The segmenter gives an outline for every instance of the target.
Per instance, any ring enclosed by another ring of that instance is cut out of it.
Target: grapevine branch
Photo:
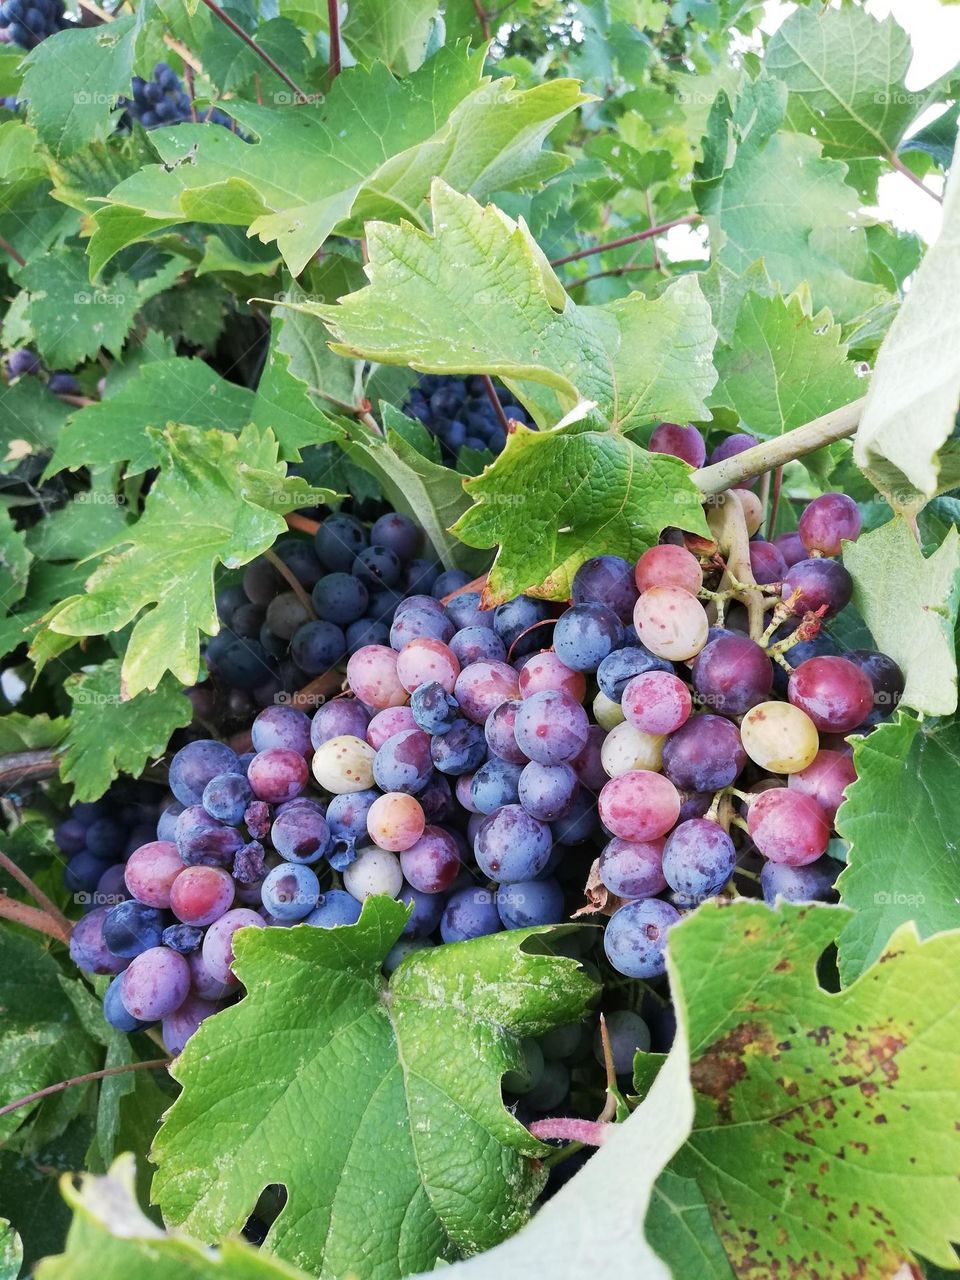
[[[341,71],[342,65],[339,13],[339,0],[327,0],[328,8],[328,20],[330,51],[329,72],[329,84],[332,84]]]
[[[59,765],[58,757],[52,748],[11,753],[0,756],[0,792],[6,792],[27,782],[43,781],[57,774]]]
[[[705,496],[719,494],[751,477],[773,469],[853,434],[858,426],[866,400],[865,396],[772,440],[763,442],[721,462],[693,471],[689,478]]]
[[[287,564],[271,549],[264,551],[264,557],[284,580],[307,612],[309,617],[315,620],[317,616],[310,596]]]
[[[0,249],[15,261],[18,265],[22,267],[26,265],[26,261],[18,251],[4,238],[0,236]]]
[[[891,151],[887,158],[892,167],[939,204],[943,205],[943,198],[924,183],[920,177],[911,170],[900,158],[896,153]]]
[[[137,1070],[156,1069],[166,1068],[172,1059],[166,1058],[135,1062],[98,1070],[61,1081],[15,1100],[0,1108],[0,1116],[4,1115],[73,1086]]]
[[[508,420],[492,380],[489,375],[482,375],[483,384],[485,392],[497,416],[504,431],[508,433],[510,429]]]
[[[308,96],[283,70],[268,53],[213,0],[202,0],[206,7],[251,49],[293,92],[301,102],[309,102]]]
[[[25,872],[7,855],[0,850],[0,867],[4,870],[26,890],[35,901],[40,909],[50,917],[52,921],[60,925],[68,939],[72,927],[71,923],[62,913],[58,907],[36,884],[29,875]]]
[[[69,941],[69,930],[65,932],[46,912],[21,902],[0,891],[0,918],[6,919],[46,935],[64,943]]]
[[[557,267],[605,251],[648,239],[664,233],[677,226],[688,224],[700,220],[701,214],[692,213],[673,220],[621,238],[577,251],[568,255],[550,261],[550,266]]]

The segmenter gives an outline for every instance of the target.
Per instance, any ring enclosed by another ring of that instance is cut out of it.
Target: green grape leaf
[[[520,1039],[582,1016],[597,987],[575,962],[543,951],[550,929],[519,930],[415,954],[396,969],[387,990],[380,963],[403,929],[408,910],[390,898],[368,898],[357,925],[332,929],[248,930],[236,936],[236,972],[247,988],[246,999],[205,1022],[172,1067],[183,1089],[160,1130],[151,1155],[158,1166],[152,1193],[168,1221],[207,1242],[241,1226],[267,1184],[283,1183],[288,1198],[263,1247],[315,1273],[387,1280],[496,1243],[522,1224],[545,1179],[534,1159],[545,1150],[502,1105],[499,1077],[522,1062]],[[255,1109],[243,1104],[245,1070],[255,1073],[259,1102]],[[357,1246],[356,1196],[365,1204],[363,1249]],[[323,1144],[323,1161],[315,1158],[314,1143]]]
[[[855,542],[844,545],[843,561],[854,580],[853,602],[863,617],[879,649],[899,663],[907,678],[902,704],[931,715],[948,715],[957,709],[958,683],[954,632],[960,600],[960,535],[954,526],[934,553],[925,558],[907,521],[899,517],[863,535]]]
[[[575,570],[590,556],[613,553],[633,560],[656,542],[664,526],[675,526],[710,537],[701,505],[702,496],[689,479],[689,467],[678,459],[649,453],[619,433],[591,431],[571,426],[540,432],[519,425],[510,433],[506,447],[491,467],[464,485],[474,504],[453,527],[456,535],[474,547],[499,547],[484,594],[493,605],[522,592],[554,599],[568,599]]]
[[[185,426],[171,426],[161,436],[164,457],[159,476],[147,497],[143,514],[86,583],[86,591],[55,606],[46,617],[48,629],[58,636],[102,635],[134,622],[121,672],[123,697],[132,698],[145,689],[155,689],[167,670],[185,684],[195,683],[199,672],[200,634],[214,635],[219,628],[214,601],[214,568],[219,562],[233,569],[257,557],[287,528],[282,513],[334,497],[329,491],[312,489],[298,478],[287,478],[274,436],[251,425],[237,436]]]
[[[723,91],[711,111],[702,160],[695,167],[694,195],[709,226],[714,260],[740,275],[762,257],[771,280],[786,294],[807,281],[816,310],[827,307],[837,321],[850,321],[890,295],[874,282],[864,229],[850,226],[850,210],[860,204],[855,192],[845,182],[846,166],[823,156],[819,142],[804,135],[780,131],[787,100],[786,86],[764,78],[745,85],[734,109]]]
[[[910,289],[880,349],[855,442],[854,458],[895,510],[913,512],[938,491],[958,484],[956,458],[952,456],[948,470],[937,454],[954,433],[960,390],[960,324],[955,303],[960,286],[960,254],[955,250],[960,236],[960,165],[955,165],[945,188],[942,230],[913,277]]]
[[[47,178],[47,167],[39,151],[37,135],[34,130],[17,120],[10,120],[0,124],[0,213],[18,209],[25,197]]]
[[[776,911],[756,902],[719,903],[713,899],[671,930],[668,957],[671,989],[688,1035],[695,1113],[691,1135],[670,1166],[674,1174],[696,1180],[736,1277],[764,1274],[890,1279],[918,1253],[942,1265],[956,1265],[950,1242],[960,1231],[960,1189],[955,1178],[960,1152],[960,1074],[956,1069],[960,1014],[953,978],[960,952],[960,931],[920,942],[912,924],[899,928],[873,965],[851,986],[835,994],[817,984],[817,962],[852,915],[843,909],[781,903]],[[668,1264],[685,1255],[686,1236],[662,1240]]]
[[[83,1167],[85,1154],[91,1138],[92,1118],[88,1113],[70,1123],[63,1133],[38,1145],[29,1141],[29,1131],[24,1131],[0,1150],[0,1182],[2,1211],[15,1225],[23,1241],[25,1275],[34,1275],[38,1260],[63,1248],[70,1221],[70,1213],[60,1193],[59,1179],[64,1174]]]
[[[910,124],[927,104],[922,95],[910,92],[903,81],[913,57],[910,38],[892,16],[880,21],[862,9],[822,10],[800,7],[773,34],[763,60],[767,71],[787,85],[789,92],[786,122],[791,129],[815,136],[825,155],[845,160],[893,156]]]
[[[33,377],[22,377],[0,389],[0,472],[8,473],[28,457],[47,452],[54,447],[71,410],[57,397],[48,392],[43,384]]]
[[[86,1031],[60,980],[62,971],[56,961],[31,937],[22,936],[5,927],[0,934],[0,1056],[4,1065],[3,1078],[4,1104],[55,1083],[99,1068],[100,1050]],[[6,1141],[37,1110],[37,1102],[0,1117],[0,1141]],[[70,1103],[74,1108],[83,1104],[82,1091],[76,1090],[81,1096]]]
[[[299,449],[339,439],[342,432],[313,399],[311,391],[294,366],[294,359],[282,340],[288,331],[286,322],[275,318],[272,328],[270,345],[265,365],[257,386],[251,418],[259,426],[272,429],[285,448],[285,456],[299,458]],[[329,360],[347,368],[353,373],[352,366],[331,354],[325,345],[320,349],[328,354]]]
[[[124,494],[116,491],[113,477],[108,471],[92,473],[90,489],[80,489],[68,503],[52,511],[25,532],[26,543],[33,555],[42,559],[57,561],[82,560],[114,542],[128,524],[128,507]]]
[[[33,557],[26,544],[24,533],[16,528],[9,510],[4,506],[0,511],[0,606],[7,612],[25,596],[31,564]]]
[[[20,645],[33,639],[43,617],[52,605],[81,590],[90,567],[74,564],[52,564],[35,561],[31,567],[25,596],[17,605],[15,611],[0,619],[0,656],[5,657]]]
[[[20,274],[20,280],[30,292],[26,313],[39,352],[51,367],[71,368],[95,355],[102,347],[119,356],[137,313],[147,300],[171,286],[183,269],[183,262],[174,258],[165,259],[154,274],[136,279],[121,271],[100,287],[88,284],[85,257],[77,250],[58,248],[28,265]]]
[[[12,712],[0,718],[0,754],[4,754],[53,747],[60,743],[68,730],[69,722],[67,717],[61,716],[52,718],[46,714],[30,715],[19,712]]]
[[[19,1234],[6,1219],[0,1219],[0,1280],[17,1280],[23,1260],[23,1246]]]
[[[116,187],[98,218],[89,249],[94,276],[120,248],[156,230],[189,220],[244,226],[266,244],[275,240],[291,272],[298,275],[334,229],[360,235],[363,220],[379,215],[423,218],[430,179],[439,172],[456,186],[479,194],[537,184],[567,165],[564,157],[540,149],[551,128],[583,101],[575,81],[557,78],[530,90],[514,90],[512,80],[500,79],[493,93],[481,75],[484,54],[459,47],[443,49],[408,79],[398,82],[383,65],[345,70],[322,104],[267,107],[231,101],[228,108],[243,130],[258,140],[249,144],[229,130],[189,124],[154,133],[153,140],[162,163],[145,169]]]
[[[741,302],[730,344],[718,346],[716,360],[719,382],[711,397],[711,406],[732,408],[755,436],[764,439],[778,436],[858,398],[864,389],[840,339],[840,330],[825,310],[814,317],[805,312],[800,297],[766,297],[750,292]]]
[[[133,1275],[139,1280],[219,1280],[228,1275],[231,1280],[310,1280],[304,1273],[239,1239],[225,1239],[214,1251],[182,1235],[167,1234],[144,1214],[138,1202],[133,1155],[119,1156],[105,1176],[81,1175],[78,1179],[64,1178],[61,1184],[62,1195],[74,1213],[62,1254],[45,1258],[37,1271],[37,1280],[124,1280]]]
[[[68,677],[63,686],[71,702],[70,726],[64,742],[60,778],[73,786],[74,801],[92,801],[101,797],[121,772],[137,778],[148,761],[162,755],[174,730],[188,725],[192,718],[192,708],[181,687],[169,677],[164,678],[155,690],[142,692],[132,699],[124,699],[121,688],[121,664],[119,659],[110,659],[91,671],[77,673]]]
[[[957,899],[960,892],[960,861],[955,836],[960,818],[960,797],[952,783],[960,760],[960,727],[954,719],[926,723],[901,712],[893,722],[882,724],[866,737],[852,739],[857,775],[838,814],[838,831],[850,844],[847,867],[839,879],[842,903],[855,911],[839,938],[839,966],[842,979],[850,984],[878,957],[895,927],[912,920],[923,937],[958,925]]]
[[[431,236],[408,225],[375,224],[368,227],[369,286],[342,299],[337,306],[304,304],[304,310],[321,315],[337,339],[334,351],[431,372],[486,372],[501,378],[541,422],[555,422],[582,399],[595,403],[600,417],[623,430],[663,419],[679,421],[708,416],[704,401],[716,379],[711,359],[715,335],[708,306],[693,275],[678,279],[653,301],[637,293],[603,307],[576,307],[526,231],[493,206],[483,207],[437,180],[431,188],[435,230]]]
[[[407,75],[420,66],[436,37],[438,24],[437,5],[431,0],[405,0],[401,5],[392,0],[353,0],[340,25],[341,39],[354,59],[364,66],[376,61],[386,64],[398,75]],[[280,0],[280,10],[311,32],[328,33],[328,7],[320,0]],[[476,26],[468,32],[447,30],[448,42],[469,35],[477,45],[482,33]],[[440,22],[440,40],[442,44],[444,23]]]
[[[27,103],[28,121],[55,158],[74,155],[91,142],[102,141],[114,130],[116,118],[113,113],[117,98],[130,89],[139,19],[135,16],[119,16],[107,23],[87,28],[74,27],[42,41],[26,58],[26,70],[20,95]]]
[[[902,143],[899,149],[901,153],[920,151],[930,156],[937,166],[945,171],[950,168],[957,139],[960,116],[960,102],[955,102],[927,125],[918,130]]]
[[[127,476],[137,475],[158,464],[163,454],[162,439],[153,428],[160,430],[170,422],[237,433],[253,418],[254,393],[222,378],[200,358],[177,357],[145,363],[108,398],[73,412],[61,435],[45,473],[45,479],[65,469],[106,466],[125,461]]]
[[[709,1208],[697,1182],[692,1178],[682,1177],[670,1169],[664,1169],[654,1186],[645,1222],[645,1230],[648,1243],[660,1256],[669,1258],[674,1277],[695,1277],[699,1280],[733,1280],[733,1272],[723,1246],[711,1220]]]
[[[237,39],[225,40],[219,25],[212,24],[200,50],[204,71],[223,93],[237,92],[259,77],[259,100],[270,101],[280,95],[279,102],[290,101],[290,91],[286,85],[249,46]],[[258,46],[291,76],[298,77],[302,72],[308,55],[303,35],[287,18],[272,18],[249,30]]]

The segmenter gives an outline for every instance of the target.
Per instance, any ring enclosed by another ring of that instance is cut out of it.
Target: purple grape
[[[693,424],[684,425],[673,423],[663,422],[652,433],[647,447],[650,452],[668,455],[679,458],[695,469],[702,467],[706,457],[706,447],[702,435]]]
[[[388,547],[403,563],[412,560],[416,555],[422,543],[422,531],[409,517],[397,512],[389,512],[378,519],[373,525],[370,532],[370,544]]]
[[[551,619],[551,608],[547,602],[524,595],[520,595],[498,606],[494,612],[493,621],[494,629],[503,642],[512,660],[524,656],[541,648],[549,642],[549,627],[537,625]]]
[[[179,1054],[202,1021],[218,1011],[219,1005],[194,995],[188,995],[179,1007],[162,1019],[162,1038],[167,1051],[174,1056]]]
[[[404,927],[402,936],[410,938],[422,938],[434,932],[438,926],[444,909],[446,899],[442,893],[424,893],[406,882],[398,895],[398,901],[413,908],[411,915]]]
[[[623,624],[632,620],[634,606],[639,594],[635,581],[633,565],[621,557],[610,555],[604,555],[590,558],[582,564],[575,574],[572,585],[572,599],[574,604],[599,604],[612,610]]]
[[[435,768],[447,775],[457,776],[474,771],[486,759],[487,745],[484,731],[479,725],[464,719],[458,719],[449,730],[430,739],[430,755]]]
[[[338,572],[323,576],[314,585],[312,592],[312,601],[319,619],[335,624],[342,628],[361,619],[367,612],[370,599],[369,591],[359,577],[348,573]]]
[[[532,760],[521,771],[518,766],[508,766],[519,771],[518,795],[521,806],[531,816],[539,820],[552,823],[568,813],[578,793],[580,784],[576,771],[570,764],[544,765]]]
[[[452,728],[459,716],[459,705],[455,697],[451,694],[437,681],[431,681],[416,688],[411,695],[410,708],[415,722],[418,728],[430,735],[441,734]]]
[[[669,884],[687,903],[696,903],[717,894],[732,876],[736,861],[736,852],[732,840],[718,823],[702,818],[695,818],[679,824],[667,838],[662,857],[663,874]]]
[[[188,954],[197,950],[202,942],[205,931],[204,927],[179,923],[168,927],[163,930],[161,941],[162,945],[182,954]]]
[[[419,728],[394,734],[386,741],[376,754],[373,767],[374,779],[383,792],[400,791],[414,796],[425,788],[431,777],[433,766],[431,755],[432,739]]]
[[[251,728],[253,747],[256,753],[272,748],[278,748],[294,751],[307,757],[312,751],[311,732],[311,720],[305,713],[290,705],[275,705],[266,708],[258,714]]]
[[[426,826],[418,841],[400,854],[400,864],[405,880],[416,889],[425,894],[443,893],[451,888],[462,866],[458,844],[451,832],[436,826]]]
[[[155,1021],[168,1016],[182,1004],[190,991],[191,975],[187,961],[178,953],[162,946],[154,946],[135,956],[121,978],[120,993],[123,1006],[130,1015],[144,1021]]]
[[[485,819],[478,832],[474,845],[475,858],[482,872],[491,879],[501,883],[535,878],[545,867],[551,853],[552,839],[550,827],[526,813],[520,805],[507,805]]]
[[[275,849],[285,860],[297,863],[312,864],[320,860],[326,852],[330,843],[330,832],[324,817],[306,806],[291,808],[277,816],[271,829],[271,840]]]
[[[351,736],[365,739],[367,730],[371,717],[371,713],[364,704],[354,697],[336,697],[319,708],[313,716],[310,727],[310,742],[315,750],[333,738],[341,736]]]
[[[825,558],[801,560],[789,569],[783,580],[782,599],[789,604],[794,614],[801,615],[824,608],[823,617],[830,617],[842,611],[850,601],[853,591],[853,583],[849,573],[841,563]]]
[[[423,810],[428,823],[438,823],[450,816],[454,808],[451,787],[446,777],[441,773],[435,771],[423,791],[418,794],[417,798]]]
[[[211,817],[201,805],[190,805],[178,819],[175,831],[175,840],[183,862],[186,866],[200,865],[225,867],[230,865],[235,855],[244,843],[243,838],[236,828],[226,825]]]
[[[664,840],[630,841],[615,836],[604,848],[599,861],[599,872],[601,881],[609,891],[623,898],[646,898],[662,892],[667,886],[662,867]]]
[[[905,677],[903,671],[893,659],[882,653],[870,650],[853,650],[842,655],[866,674],[872,685],[874,707],[863,724],[873,725],[887,718],[899,703],[905,688]]]
[[[259,884],[265,873],[265,852],[261,843],[257,840],[253,840],[242,846],[236,855],[233,863],[232,874],[238,885],[245,886]]]
[[[624,636],[623,625],[616,612],[600,603],[576,604],[561,615],[554,630],[553,647],[559,659],[574,671],[595,672],[606,657],[623,645]]]
[[[444,909],[440,924],[440,932],[444,943],[455,943],[494,933],[502,929],[502,925],[494,894],[487,888],[466,888],[452,893]]]
[[[599,823],[596,799],[593,795],[582,788],[575,797],[567,813],[552,823],[552,829],[554,840],[559,843],[573,845],[581,844],[592,837],[598,829]]]
[[[427,638],[437,640],[446,645],[458,629],[438,601],[425,597],[414,597],[403,602],[404,606],[397,609],[390,627],[389,645],[398,652],[413,639]],[[411,603],[412,600],[425,600],[429,603]]]
[[[807,558],[808,554],[797,531],[782,533],[774,539],[773,543],[781,553],[787,567],[791,567],[798,562]]]
[[[185,806],[198,805],[202,802],[203,791],[209,781],[218,774],[237,772],[237,757],[235,752],[225,744],[212,740],[204,739],[189,743],[175,754],[170,765],[168,779],[170,788],[177,800]]]
[[[305,918],[304,923],[315,927],[330,928],[355,924],[360,917],[362,906],[353,896],[343,890],[333,889],[321,894],[313,911]]]
[[[290,650],[292,658],[299,668],[310,676],[320,675],[341,662],[346,655],[346,639],[343,630],[331,622],[317,620],[308,622],[298,628],[291,639]]]
[[[315,550],[320,561],[330,571],[349,572],[359,552],[367,546],[367,534],[361,522],[348,514],[338,513],[328,517],[321,525],[315,536]]]
[[[83,971],[98,974],[118,974],[127,967],[128,959],[137,952],[128,949],[124,956],[109,948],[104,933],[106,919],[111,908],[101,906],[92,910],[76,922],[71,932],[69,943],[69,953],[75,965]]]
[[[161,910],[129,899],[107,910],[101,924],[103,941],[112,954],[126,960],[131,959],[146,950],[159,946],[164,925],[164,915]]]
[[[210,926],[205,936],[201,952],[203,965],[214,982],[227,983],[231,980],[234,956],[233,943],[234,934],[240,929],[249,927],[260,928],[265,927],[265,922],[257,912],[247,908],[234,908],[223,915]],[[205,994],[197,985],[197,977],[194,973],[194,988],[200,996]]]
[[[741,715],[769,697],[773,681],[773,664],[762,647],[747,637],[730,634],[711,640],[695,658],[692,668],[692,683],[701,703],[714,711],[730,716]]]
[[[508,804],[517,804],[519,799],[518,787],[522,770],[521,766],[494,757],[482,764],[472,776],[470,783],[470,794],[474,811],[487,815]]]
[[[122,975],[118,974],[111,982],[103,997],[103,1010],[105,1019],[110,1026],[119,1031],[128,1034],[145,1029],[151,1024],[146,1021],[142,1021],[128,1013],[122,1002],[121,987]]]
[[[496,892],[497,908],[504,928],[508,930],[560,923],[564,917],[563,891],[554,878],[500,884]]]
[[[726,438],[714,448],[709,457],[709,464],[712,465],[738,455],[748,449],[757,445],[758,441],[754,436],[747,433],[734,433]],[[738,482],[739,487],[746,488],[752,488],[758,478],[754,476]]]
[[[86,829],[74,819],[68,818],[55,829],[54,840],[60,851],[69,857],[84,850],[86,841]]]
[[[355,841],[365,839],[367,831],[367,815],[371,806],[381,793],[373,788],[356,792],[339,794],[332,797],[326,811],[326,822],[332,839],[351,839]]]
[[[282,921],[297,921],[310,914],[316,906],[320,895],[319,881],[316,875],[309,867],[299,863],[286,862],[279,865],[268,872],[261,887],[261,896],[264,908],[276,919]]]
[[[518,699],[511,699],[502,703],[491,712],[484,724],[484,733],[489,750],[500,758],[516,764],[525,764],[528,758],[517,744],[515,733],[516,716],[523,702]]]
[[[733,783],[747,763],[747,757],[742,745],[737,727],[732,721],[716,715],[702,714],[693,717],[667,738],[663,750],[663,773],[676,787],[684,791],[714,792]]]
[[[604,935],[604,950],[612,966],[627,977],[646,979],[655,978],[666,971],[665,953],[668,931],[680,918],[679,912],[669,904],[655,897],[639,901],[630,902],[618,909],[608,921]]]
[[[238,773],[226,773],[215,776],[207,783],[203,793],[203,807],[210,816],[233,826],[239,825],[249,804],[253,801],[253,792],[245,775]]]
[[[826,493],[814,499],[807,505],[800,518],[797,532],[807,552],[831,556],[839,555],[843,541],[854,541],[858,538],[862,524],[861,514],[855,500],[842,493]]]
[[[479,627],[485,630],[493,630],[495,611],[482,608],[482,594],[475,591],[463,591],[452,597],[444,607],[449,617],[459,630],[467,628]]]
[[[788,566],[780,550],[774,543],[763,541],[751,541],[749,549],[751,568],[755,582],[764,585],[782,582],[787,572]]]
[[[571,761],[582,751],[588,740],[589,722],[586,712],[579,702],[567,694],[551,690],[544,690],[523,700],[516,713],[514,731],[517,744],[527,757],[541,764],[550,765]]]
[[[507,654],[506,648],[502,640],[491,627],[471,625],[458,630],[449,641],[449,647],[463,667],[482,661],[505,662]]]
[[[268,803],[278,804],[300,795],[307,786],[309,771],[304,757],[297,752],[281,748],[271,748],[257,753],[247,769],[247,776],[256,797]]]
[[[798,867],[766,860],[760,872],[760,884],[765,904],[774,906],[778,896],[789,902],[830,902],[835,900],[834,884],[842,866],[833,859],[823,856],[813,862]]]
[[[439,574],[435,582],[431,593],[436,599],[440,600],[444,597],[458,591],[471,581],[470,575],[461,569],[449,569]]]

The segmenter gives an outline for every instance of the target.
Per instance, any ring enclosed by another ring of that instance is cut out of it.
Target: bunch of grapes
[[[44,367],[40,357],[28,348],[22,347],[13,349],[3,356],[3,366],[9,382],[25,376],[43,376]],[[80,395],[82,390],[80,384],[73,374],[65,370],[59,370],[48,373],[46,387],[55,395]]]
[[[53,35],[70,25],[66,20],[63,0],[4,0],[0,5],[0,26],[8,43],[13,43],[27,50],[33,49],[49,36]]]
[[[84,906],[111,904],[124,897],[124,862],[134,850],[153,837],[165,792],[161,786],[127,779],[115,782],[101,799],[93,802],[73,804],[65,820],[54,831],[55,843],[65,858],[64,883]]]
[[[506,435],[499,417],[487,393],[483,378],[479,376],[461,377],[442,375],[425,375],[411,391],[404,407],[405,414],[419,419],[439,442],[443,459],[449,465],[454,466],[462,447],[499,454],[506,444]],[[509,392],[497,384],[497,393],[507,419],[532,426],[529,416]]]
[[[132,97],[122,102],[126,116],[138,121],[146,129],[188,122],[210,122],[235,130],[235,124],[225,113],[214,108],[197,113],[178,75],[165,63],[157,63],[149,81],[134,75],[132,82]]]

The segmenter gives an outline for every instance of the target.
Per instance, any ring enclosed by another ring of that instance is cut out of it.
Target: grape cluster
[[[40,357],[28,348],[14,348],[3,356],[3,365],[8,381],[27,376],[42,376],[45,371]],[[51,371],[47,376],[47,388],[55,395],[79,395],[82,391],[80,384],[73,374],[64,370]]]
[[[107,794],[96,802],[74,804],[65,819],[54,831],[55,843],[65,858],[64,883],[84,906],[111,904],[124,895],[124,863],[131,852],[153,836],[164,793],[163,787],[121,779],[112,785]]]
[[[122,101],[126,116],[137,121],[146,129],[188,122],[210,122],[235,130],[234,122],[223,112],[214,108],[204,111],[196,112],[180,78],[167,63],[157,63],[149,80],[134,75],[132,82],[131,98]]]
[[[168,777],[174,801],[101,890],[122,877],[122,901],[93,908],[75,930],[72,951],[80,967],[114,975],[104,1008],[111,1024],[129,1031],[159,1020],[170,1052],[177,1052],[202,1018],[240,993],[232,969],[232,935],[240,927],[354,924],[367,897],[386,893],[411,907],[408,925],[383,965],[388,974],[413,950],[566,919],[579,903],[588,874],[604,895],[606,960],[620,975],[655,982],[664,974],[668,930],[687,912],[711,896],[756,885],[766,900],[828,900],[840,865],[827,854],[837,808],[855,775],[846,733],[865,732],[891,712],[904,688],[902,672],[876,651],[841,652],[821,626],[850,600],[851,580],[834,555],[859,533],[859,512],[843,494],[826,494],[807,505],[796,533],[767,544],[759,538],[750,490],[735,491],[764,567],[769,625],[759,641],[728,605],[726,618],[707,615],[724,604],[720,556],[671,533],[633,564],[610,554],[589,559],[576,573],[568,608],[521,595],[491,610],[460,575],[419,560],[421,531],[402,515],[386,514],[370,529],[343,512],[326,517],[311,543],[287,539],[275,549],[304,590],[291,592],[269,559],[256,560],[217,603],[227,625],[207,650],[210,668],[267,703],[252,722],[251,750],[242,754],[211,738],[190,742],[173,756]],[[580,1027],[525,1045],[526,1069],[504,1084],[532,1112],[560,1106],[586,1042]],[[627,1073],[634,1049],[670,1041],[647,1006],[615,1012],[610,1035],[615,1058]],[[333,667],[345,672],[341,690],[310,715],[276,695],[282,664],[293,662],[297,681]],[[78,842],[68,872],[78,886],[95,884],[85,809],[60,830]]]
[[[27,50],[33,49],[50,35],[54,35],[69,25],[65,18],[65,8],[63,0],[4,0],[0,5],[0,26],[6,33],[7,41]]]
[[[500,454],[506,442],[506,435],[498,415],[487,393],[483,378],[479,376],[461,377],[442,375],[425,375],[411,391],[403,410],[407,415],[418,419],[439,442],[443,459],[450,466],[455,465],[461,448]],[[529,416],[509,392],[497,384],[496,390],[507,419],[532,426]]]

